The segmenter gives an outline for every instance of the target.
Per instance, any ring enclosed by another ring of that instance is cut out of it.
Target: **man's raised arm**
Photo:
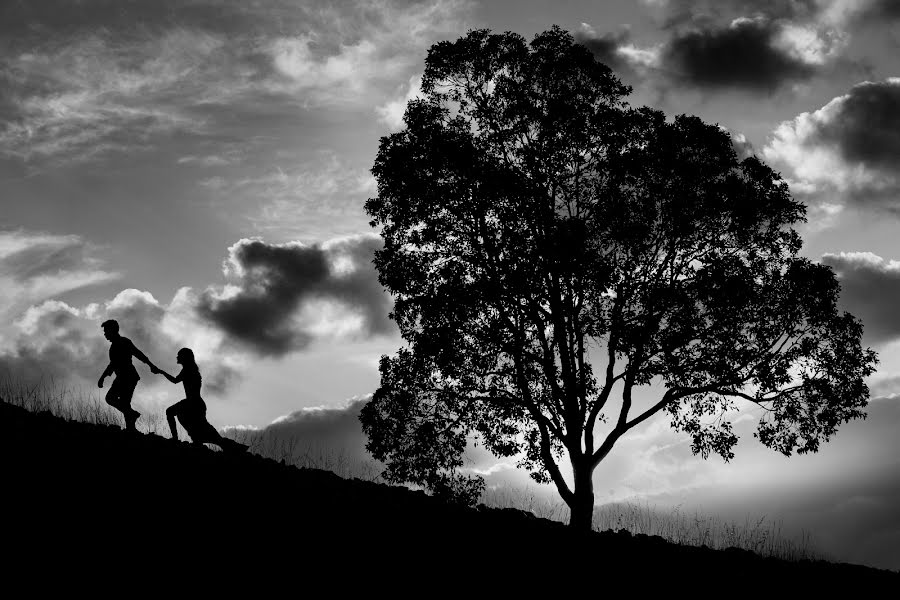
[[[132,354],[134,357],[148,365],[150,368],[152,373],[156,374],[160,372],[158,368],[138,349],[134,346],[133,341],[131,344]]]

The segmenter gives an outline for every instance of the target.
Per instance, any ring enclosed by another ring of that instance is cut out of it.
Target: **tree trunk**
[[[594,494],[592,478],[592,469],[588,466],[574,465],[574,498],[570,506],[571,516],[569,526],[577,531],[588,532],[592,530],[594,503]]]

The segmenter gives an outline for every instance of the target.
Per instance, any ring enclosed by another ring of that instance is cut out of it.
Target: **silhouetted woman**
[[[182,348],[177,354],[176,362],[182,365],[182,369],[176,378],[164,371],[158,371],[173,383],[183,383],[186,397],[166,410],[166,415],[173,439],[178,440],[176,417],[190,436],[194,443],[209,443],[217,445],[226,451],[241,451],[246,450],[247,446],[230,439],[222,437],[219,433],[206,419],[206,405],[200,395],[202,379],[192,351],[187,348]]]

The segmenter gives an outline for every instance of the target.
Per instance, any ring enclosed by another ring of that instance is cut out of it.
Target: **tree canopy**
[[[805,220],[805,207],[792,198],[782,178],[754,156],[739,161],[727,132],[690,115],[667,120],[659,110],[629,107],[623,99],[631,91],[566,32],[555,27],[527,42],[517,34],[476,30],[453,42],[440,42],[429,49],[422,85],[424,97],[407,104],[404,129],[382,138],[373,169],[379,192],[365,206],[385,241],[375,260],[381,282],[395,297],[394,317],[406,344],[380,363],[381,385],[360,416],[371,453],[385,463],[388,480],[421,484],[437,493],[471,503],[482,492],[483,481],[460,471],[467,441],[476,439],[498,457],[516,456],[537,482],[553,482],[572,511],[572,526],[590,528],[594,498],[591,474],[621,437],[657,413],[667,412],[673,428],[690,434],[694,453],[731,458],[737,439],[728,416],[743,402],[761,408],[756,438],[785,455],[815,451],[843,422],[863,416],[869,393],[863,379],[874,371],[875,353],[861,346],[861,322],[836,308],[840,288],[832,269],[799,256],[802,241],[793,226]],[[642,385],[661,392],[655,402],[638,410],[633,394]]]

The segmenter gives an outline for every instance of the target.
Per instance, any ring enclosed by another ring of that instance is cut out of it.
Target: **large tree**
[[[454,42],[438,42],[428,53],[422,85],[424,98],[408,103],[404,129],[382,139],[373,169],[379,192],[365,206],[385,240],[375,260],[382,284],[397,298],[393,315],[407,344],[380,363],[381,385],[360,416],[371,453],[385,463],[388,480],[421,484],[440,494],[472,502],[484,487],[481,479],[460,473],[465,447],[474,440],[498,456],[516,456],[537,482],[553,482],[570,509],[572,527],[590,528],[594,501],[592,473],[623,435],[664,410],[675,429],[690,434],[694,453],[730,458],[737,439],[729,420],[741,401],[761,407],[757,439],[785,455],[815,451],[843,422],[863,416],[869,393],[863,379],[874,370],[875,353],[861,346],[862,325],[852,315],[836,310],[839,285],[831,269],[798,256],[802,241],[792,226],[805,219],[805,210],[777,174],[754,157],[738,160],[728,133],[695,117],[680,116],[669,122],[658,110],[628,108],[623,99],[630,90],[567,33],[555,27],[527,42],[517,34],[475,30]],[[659,394],[642,405],[634,391],[642,386]]]

